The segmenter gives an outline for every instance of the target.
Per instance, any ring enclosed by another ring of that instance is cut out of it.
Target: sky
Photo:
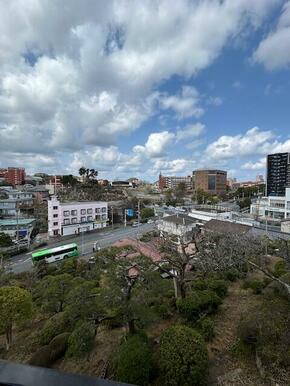
[[[45,172],[52,174],[77,174],[80,166],[98,169],[100,178],[117,179],[136,177],[151,181],[157,180],[160,172],[164,175],[190,175],[193,170],[201,168],[217,168],[227,170],[229,176],[242,180],[255,179],[257,174],[265,174],[265,154],[290,150],[290,1],[276,0],[97,0],[0,0],[0,167],[13,166],[25,167],[28,173]]]

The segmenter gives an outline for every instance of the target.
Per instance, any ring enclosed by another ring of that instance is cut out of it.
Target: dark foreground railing
[[[73,374],[65,373],[50,369],[19,364],[0,360],[0,386],[72,386],[125,386],[125,384],[91,377]]]

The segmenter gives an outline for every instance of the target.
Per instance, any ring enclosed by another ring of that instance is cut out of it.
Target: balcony
[[[75,374],[63,373],[56,370],[13,363],[0,360],[0,385],[19,386],[125,386],[127,384],[110,381],[102,379]]]

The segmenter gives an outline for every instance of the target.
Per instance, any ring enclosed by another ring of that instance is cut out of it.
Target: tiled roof
[[[213,219],[211,220],[205,224],[204,229],[210,231],[221,233],[243,234],[244,234],[250,231],[252,227],[247,225],[235,223],[227,221],[224,221]]]
[[[174,223],[177,225],[191,225],[197,222],[196,221],[194,218],[190,217],[187,215],[178,213],[179,214],[172,215],[170,216],[166,216],[162,218],[162,221]]]

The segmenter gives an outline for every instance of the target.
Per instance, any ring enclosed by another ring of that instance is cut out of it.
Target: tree
[[[154,209],[152,208],[143,208],[141,211],[141,218],[143,219],[147,219],[154,216]]]
[[[8,286],[0,288],[0,331],[4,332],[6,337],[6,348],[8,351],[12,343],[12,329],[14,324],[17,324],[30,318],[32,314],[32,303],[31,296],[28,291],[19,287],[13,286]]]
[[[52,276],[45,276],[40,282],[36,288],[35,293],[35,297],[37,302],[42,306],[44,310],[54,313],[63,312],[65,304],[69,292],[72,288],[73,278],[70,274],[65,273],[60,275]]]
[[[63,185],[74,187],[76,184],[77,186],[78,181],[74,176],[70,174],[71,175],[66,175],[62,176],[61,181]]]
[[[83,166],[79,170],[79,174],[80,176],[84,176],[87,182],[88,182],[94,179],[98,176],[98,171],[97,171],[94,169],[90,169]]]
[[[177,186],[175,190],[175,195],[178,200],[179,200],[183,199],[186,194],[187,190],[187,187],[185,182],[180,182]]]
[[[68,344],[67,355],[70,356],[81,357],[91,351],[94,345],[95,335],[95,328],[91,322],[82,322],[70,335],[68,340]]]
[[[149,384],[149,380],[150,374],[152,367],[152,355],[148,346],[147,337],[140,334],[136,334],[132,335],[128,335],[121,345],[118,351],[116,361],[116,377],[117,381],[144,386]]]
[[[13,245],[13,243],[11,237],[7,234],[3,232],[0,232],[0,247],[8,247],[12,245]]]
[[[208,364],[208,358],[206,346],[200,334],[194,330],[188,327],[179,325],[175,325],[170,327],[163,332],[160,342],[159,355],[159,364],[162,376],[166,385],[178,386],[180,385],[187,386],[203,384]]]

